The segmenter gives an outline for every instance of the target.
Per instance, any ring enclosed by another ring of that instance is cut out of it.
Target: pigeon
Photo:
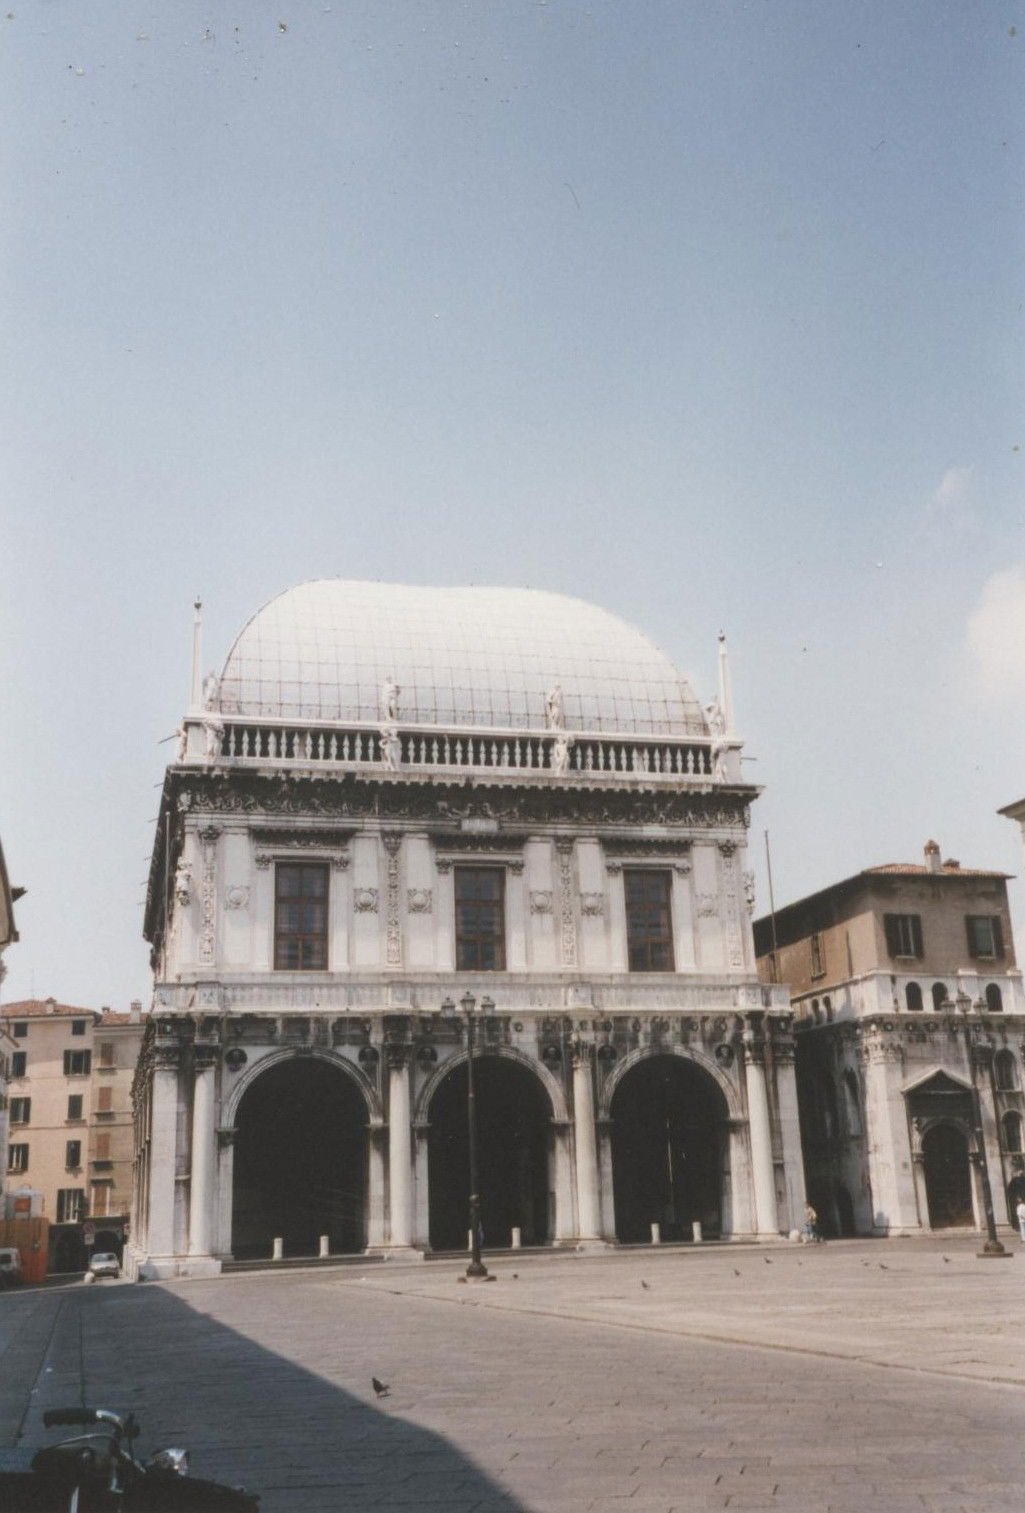
[[[518,1274],[516,1273],[512,1273],[511,1275],[513,1280],[517,1280],[518,1278]]]
[[[880,1269],[885,1271],[890,1269],[883,1263],[878,1263]]]
[[[378,1398],[389,1395],[390,1391],[389,1385],[381,1382],[376,1376],[372,1376],[372,1386],[375,1394]]]
[[[765,1263],[770,1265],[773,1264],[771,1260],[768,1256],[763,1256],[763,1260]]]
[[[642,1278],[640,1282],[641,1287],[645,1290],[650,1290],[650,1284]]]
[[[741,1272],[735,1268],[734,1269],[734,1275],[735,1277],[739,1277],[741,1276]]]
[[[950,1258],[944,1255],[942,1258],[942,1262],[949,1264]]]

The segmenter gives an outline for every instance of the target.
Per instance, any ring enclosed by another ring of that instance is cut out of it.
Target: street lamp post
[[[480,1201],[477,1150],[477,1124],[475,1078],[474,1074],[476,1021],[476,999],[468,990],[459,1001],[466,1022],[467,1040],[467,1096],[469,1191],[469,1217],[471,1258],[462,1281],[494,1281],[481,1258],[480,1229]],[[493,1000],[486,997],[481,999],[481,1010],[485,1014],[494,1008]],[[454,1014],[455,1005],[450,998],[442,1003],[442,1011]]]
[[[982,1123],[981,1103],[975,1076],[971,1027],[966,1017],[972,1004],[969,996],[963,991],[956,997],[956,1005],[963,1018],[969,1072],[973,1133],[979,1164],[987,1237],[983,1249],[976,1253],[978,1258],[1007,1258],[1010,1254],[999,1240],[996,1231],[995,1218]]]

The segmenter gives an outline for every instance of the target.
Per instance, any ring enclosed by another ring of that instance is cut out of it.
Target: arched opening
[[[1008,1111],[1002,1117],[1001,1123],[1002,1129],[1004,1150],[1010,1153],[1022,1153],[1022,1118],[1016,1111]]]
[[[91,1254],[104,1253],[112,1253],[117,1255],[120,1261],[123,1250],[123,1238],[118,1232],[108,1229],[98,1229],[95,1234],[93,1245],[91,1249]]]
[[[1006,1191],[1008,1221],[1012,1224],[1018,1224],[1016,1209],[1019,1201],[1025,1200],[1025,1176],[1019,1175],[1012,1179],[1008,1185]]]
[[[1016,1059],[1014,1054],[1011,1050],[1004,1048],[997,1052],[994,1061],[995,1084],[998,1090],[1007,1091],[1016,1091],[1019,1085]]]
[[[948,1002],[948,998],[946,986],[943,982],[935,982],[932,986],[931,992],[934,1011],[941,1012],[946,1009]]]
[[[923,1008],[923,999],[921,985],[915,981],[911,981],[906,984],[905,990],[906,1008],[912,1012],[920,1012]]]
[[[663,1240],[691,1239],[693,1222],[700,1221],[705,1238],[722,1234],[728,1110],[722,1091],[711,1076],[693,1062],[674,1056],[661,1055],[643,1059],[626,1073],[614,1093],[611,1104],[613,1177],[617,1239],[625,1244],[650,1241],[652,1223],[659,1223]]]
[[[951,1124],[937,1124],[925,1133],[922,1140],[925,1180],[930,1226],[934,1229],[971,1226],[974,1222],[967,1138],[962,1131]]]
[[[277,1063],[258,1076],[243,1096],[238,1110],[234,1168],[232,1249],[236,1260],[269,1256],[274,1238],[282,1237],[285,1256],[316,1256],[320,1235],[328,1235],[332,1252],[356,1252],[365,1248],[365,1200],[367,1176],[367,1114],[364,1098],[350,1075],[317,1057],[299,1057]]]
[[[520,1228],[523,1245],[544,1245],[551,1238],[554,1186],[549,1174],[553,1156],[552,1108],[547,1093],[536,1076],[526,1067],[514,1061],[485,1053],[474,1058],[477,1123],[477,1154],[483,1242],[490,1249],[510,1246],[513,1227]],[[441,1080],[430,1103],[428,1157],[430,1243],[433,1250],[465,1250],[469,1225],[469,1160],[466,1063],[464,1059]]]
[[[1003,1008],[1001,989],[996,983],[991,983],[986,986],[985,993],[985,999],[988,1012],[1002,1012]]]

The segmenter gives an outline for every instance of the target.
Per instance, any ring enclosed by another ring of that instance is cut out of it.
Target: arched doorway
[[[611,1101],[613,1177],[617,1239],[624,1244],[650,1241],[652,1222],[660,1223],[663,1240],[691,1239],[693,1222],[700,1221],[705,1238],[721,1235],[728,1108],[723,1093],[710,1075],[694,1063],[676,1056],[660,1055],[645,1059],[626,1072]]]
[[[474,1058],[474,1074],[478,1127],[478,1171],[484,1244],[490,1248],[510,1246],[513,1226],[520,1228],[523,1245],[545,1244],[551,1238],[552,1183],[549,1179],[552,1151],[552,1110],[548,1095],[537,1078],[524,1066],[506,1058],[485,1054]],[[430,1244],[433,1250],[465,1249],[468,1235],[469,1167],[466,1060],[443,1077],[430,1103],[428,1161]]]
[[[236,1260],[269,1256],[274,1237],[282,1237],[285,1255],[316,1255],[320,1235],[328,1235],[332,1252],[358,1252],[365,1247],[365,1204],[367,1161],[366,1101],[349,1075],[317,1057],[301,1057],[277,1063],[257,1077],[241,1100],[236,1120],[237,1131],[234,1162],[232,1252]]]
[[[974,1220],[967,1138],[964,1133],[953,1124],[943,1123],[934,1126],[923,1135],[922,1142],[925,1181],[930,1225],[933,1229],[973,1226]]]

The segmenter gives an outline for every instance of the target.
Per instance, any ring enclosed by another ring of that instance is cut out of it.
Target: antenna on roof
[[[718,660],[719,702],[725,722],[725,734],[729,737],[735,736],[735,728],[732,689],[728,659],[725,632],[720,630],[718,637]]]
[[[202,706],[201,660],[202,646],[202,602],[198,594],[194,602],[193,644],[192,654],[190,708],[192,712],[198,712]]]

